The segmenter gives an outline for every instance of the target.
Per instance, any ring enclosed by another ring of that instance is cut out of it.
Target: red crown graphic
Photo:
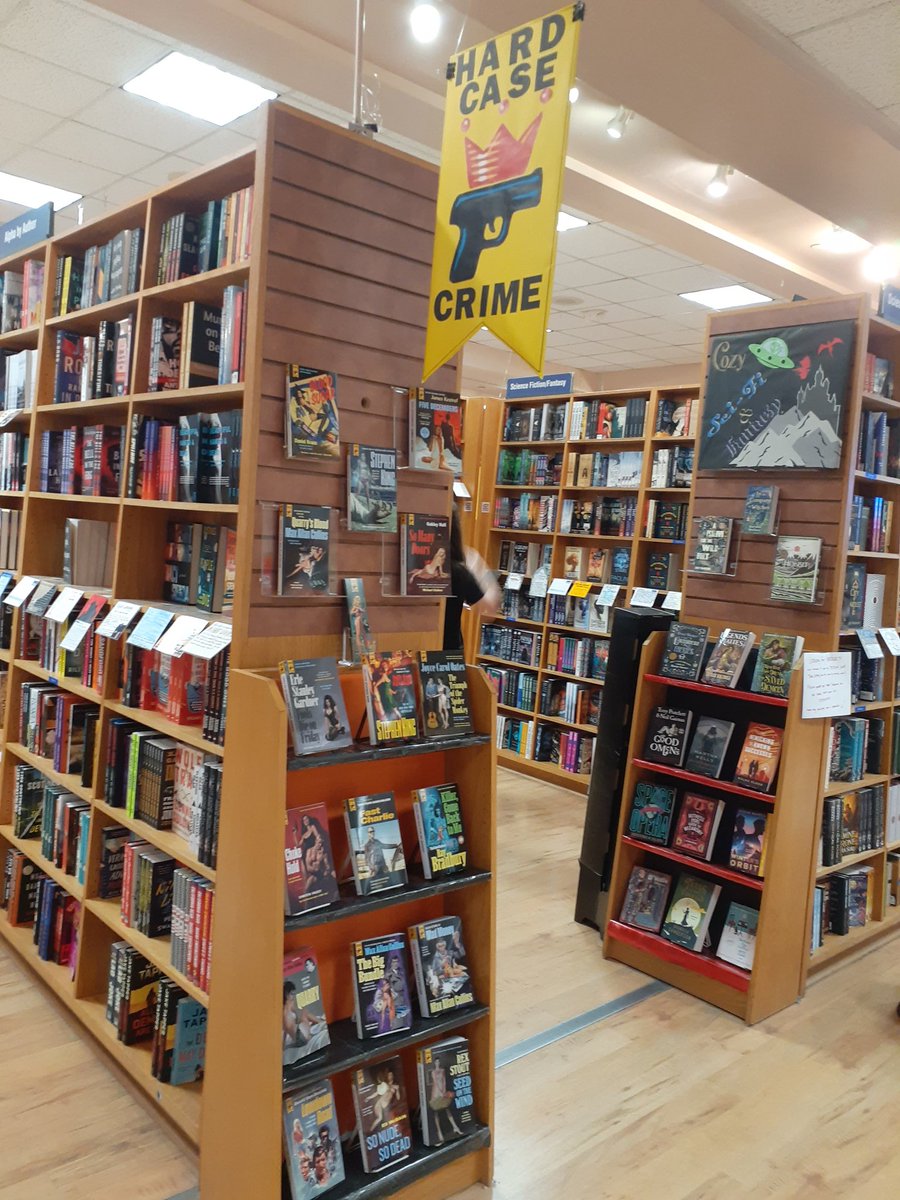
[[[527,169],[541,119],[543,114],[539,114],[517,141],[505,126],[501,125],[487,146],[483,149],[470,139],[465,139],[467,174],[470,188],[480,187],[525,174]]]

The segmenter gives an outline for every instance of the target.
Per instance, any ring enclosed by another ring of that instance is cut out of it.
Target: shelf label
[[[568,595],[571,587],[572,581],[567,579],[559,578],[555,578],[551,580],[548,591],[550,595],[558,595],[563,596]]]
[[[48,609],[45,619],[60,623],[66,620],[84,594],[82,590],[71,587],[64,587]]]
[[[173,619],[174,614],[168,611],[151,607],[147,609],[142,618],[126,640],[126,644],[135,646],[141,649],[152,650],[162,634]]]
[[[232,625],[221,622],[213,622],[183,646],[183,652],[202,659],[208,660],[228,647],[232,639]]]
[[[513,592],[517,592],[521,590],[524,577],[519,573],[512,573],[507,576],[504,586],[504,590],[508,590]]]
[[[21,607],[38,584],[38,579],[30,576],[23,576],[18,582],[10,593],[8,597],[3,601],[8,607],[15,608]]]
[[[872,660],[877,659],[883,659],[884,655],[875,630],[869,629],[858,629],[857,634],[864,653],[868,659]]]
[[[77,650],[106,601],[105,596],[95,594],[90,597],[60,643],[60,649],[71,652]]]
[[[878,630],[889,652],[895,657],[900,656],[900,636],[896,628],[889,628],[885,627]]]
[[[612,606],[615,602],[619,592],[621,590],[620,585],[609,584],[605,584],[601,589],[595,603],[598,606],[605,607]]]
[[[847,652],[815,653],[808,652],[803,654],[803,688],[801,717],[806,718],[817,718],[848,715],[852,712],[851,689],[851,654]]]
[[[153,648],[159,653],[179,658],[183,653],[185,644],[205,629],[208,623],[205,619],[188,615],[177,616]]]
[[[97,628],[98,635],[105,638],[116,639],[123,633],[140,610],[140,605],[134,602],[118,601]]]
[[[662,609],[675,612],[679,612],[682,604],[682,591],[669,591],[664,598],[662,605]]]
[[[659,593],[658,589],[643,587],[637,587],[633,589],[629,604],[633,606],[653,608],[658,597]]]
[[[569,594],[576,598],[583,598],[589,595],[592,584],[588,581],[577,580],[572,583]]]

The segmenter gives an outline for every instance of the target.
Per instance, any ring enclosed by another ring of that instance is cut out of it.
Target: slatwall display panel
[[[398,466],[407,464],[408,404],[405,390],[420,383],[429,290],[437,176],[433,169],[331,127],[297,119],[276,109],[267,172],[270,177],[261,304],[261,360],[253,552],[248,627],[249,638],[304,636],[333,638],[333,653],[340,651],[345,605],[341,595],[302,599],[264,595],[260,573],[271,547],[265,537],[265,505],[286,502],[329,505],[332,509],[332,587],[340,593],[344,576],[364,577],[371,625],[382,646],[400,645],[407,633],[416,644],[438,644],[442,602],[399,598],[399,535],[352,533],[346,529],[345,447],[351,442],[398,448]],[[337,374],[342,456],[331,459],[308,456],[291,461],[284,456],[284,365],[293,361]],[[449,514],[451,475],[401,469],[398,473],[398,511]],[[439,390],[455,390],[456,370],[453,364],[434,374],[428,385]]]

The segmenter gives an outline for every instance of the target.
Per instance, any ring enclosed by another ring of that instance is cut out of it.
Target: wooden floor
[[[896,1195],[900,1181],[900,1145],[894,1131],[900,1056],[900,942],[893,941],[850,968],[839,968],[812,987],[803,1003],[753,1029],[671,989],[511,1063],[499,1070],[496,1182],[492,1189],[470,1188],[457,1200],[638,1200],[655,1195],[670,1200],[808,1199],[877,1200]],[[0,944],[0,1200],[93,1200],[117,1194],[140,1200],[166,1200],[196,1184],[196,1163],[79,1034],[58,1006]],[[646,976],[602,960],[597,934],[571,922],[584,802],[569,793],[501,771],[498,1041],[500,1051],[647,984]],[[251,1200],[243,1197],[203,1197],[207,1200]]]

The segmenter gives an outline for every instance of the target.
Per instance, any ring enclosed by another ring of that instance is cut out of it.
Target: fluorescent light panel
[[[588,221],[569,213],[560,210],[558,214],[557,225],[557,232],[563,232],[572,229],[582,227],[587,225]]]
[[[256,108],[265,101],[276,98],[277,93],[180,52],[173,52],[122,86],[124,90],[220,126],[226,125]]]
[[[30,209],[38,207],[52,201],[55,210],[59,210],[80,199],[80,194],[0,171],[0,200],[23,205]]]
[[[678,294],[682,298],[715,310],[721,310],[771,302],[772,298],[754,291],[741,285],[730,285],[722,287]]]

